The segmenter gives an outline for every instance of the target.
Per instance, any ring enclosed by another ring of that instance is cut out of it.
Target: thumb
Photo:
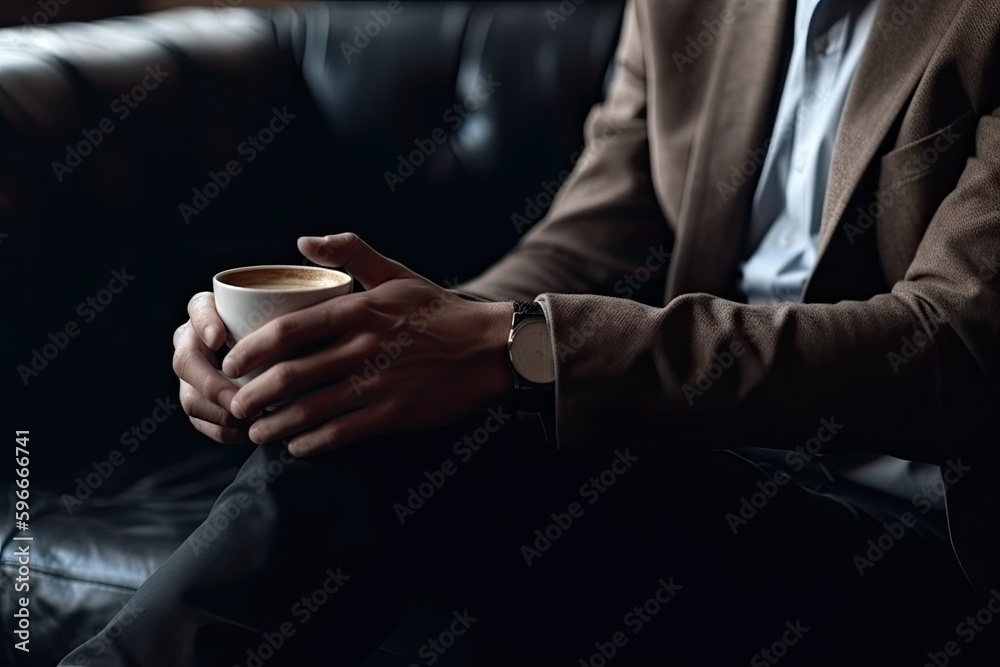
[[[414,273],[399,263],[389,259],[375,251],[354,233],[343,233],[322,237],[300,237],[297,242],[299,250],[306,258],[323,266],[343,269],[355,277],[367,290],[383,283],[394,279],[416,277]]]

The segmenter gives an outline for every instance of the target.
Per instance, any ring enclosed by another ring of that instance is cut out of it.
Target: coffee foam
[[[219,281],[228,285],[251,289],[274,290],[289,290],[316,289],[333,287],[344,284],[350,278],[339,272],[322,269],[305,267],[263,267],[243,269],[220,277]]]

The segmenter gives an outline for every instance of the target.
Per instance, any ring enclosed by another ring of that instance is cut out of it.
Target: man
[[[264,656],[289,665],[310,655],[350,665],[382,641],[415,597],[432,595],[456,607],[452,645],[468,630],[491,648],[466,664],[650,664],[655,659],[749,661],[753,664],[826,664],[838,648],[858,662],[858,650],[949,660],[967,646],[963,615],[985,606],[998,580],[995,411],[1000,321],[1000,52],[1000,6],[990,0],[725,0],[690,2],[629,3],[609,96],[587,119],[588,151],[541,224],[496,266],[455,292],[441,289],[346,234],[300,239],[298,248],[313,262],[349,270],[367,290],[283,317],[242,340],[217,364],[226,336],[209,294],[196,295],[175,340],[181,402],[196,428],[216,441],[261,443],[207,521],[135,595],[136,621],[110,624],[102,657],[80,647],[63,664],[250,664]],[[407,348],[373,377],[360,375],[365,362],[398,342],[407,333]],[[552,416],[546,435],[507,416],[511,408]],[[274,365],[239,391],[227,380],[266,364]],[[486,445],[468,440],[477,429],[494,434]],[[419,656],[429,665],[446,653],[436,648]],[[425,480],[434,490],[409,496]]]

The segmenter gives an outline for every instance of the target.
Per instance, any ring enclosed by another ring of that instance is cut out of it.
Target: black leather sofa
[[[4,288],[5,426],[30,431],[31,653],[14,652],[17,564],[13,486],[3,496],[2,599],[5,657],[17,664],[49,665],[92,636],[202,519],[248,451],[215,445],[195,432],[177,406],[177,385],[170,368],[171,336],[192,293],[210,288],[212,273],[239,264],[300,262],[293,240],[301,234],[353,229],[382,251],[442,283],[469,278],[503,253],[542,214],[581,146],[583,117],[602,94],[620,25],[622,2],[553,3],[309,3],[265,13],[246,9],[192,9],[29,31],[19,28],[0,29],[0,269]],[[409,664],[415,649],[397,632],[368,664]]]

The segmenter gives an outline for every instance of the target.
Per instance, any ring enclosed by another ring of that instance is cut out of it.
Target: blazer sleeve
[[[650,254],[650,247],[669,255],[669,232],[652,186],[647,133],[645,77],[642,51],[634,2],[627,5],[619,45],[615,56],[616,66],[606,101],[592,109],[585,124],[585,147],[568,179],[558,193],[546,218],[529,231],[512,251],[481,276],[456,288],[460,291],[494,300],[513,299],[533,299],[542,292],[611,295],[616,285]],[[640,295],[650,301],[662,300],[663,269]]]
[[[996,436],[997,373],[1000,368],[1000,206],[1000,112],[980,117],[974,147],[957,185],[936,212],[903,279],[871,300],[820,304],[744,305],[705,294],[685,294],[660,309],[617,298],[549,293],[542,295],[554,340],[557,371],[557,437],[560,448],[574,447],[595,440],[620,437],[629,424],[663,443],[678,443],[675,435],[688,429],[705,435],[712,448],[758,445],[794,449],[831,422],[835,433],[850,432],[850,448],[939,463],[955,455],[956,443]]]

